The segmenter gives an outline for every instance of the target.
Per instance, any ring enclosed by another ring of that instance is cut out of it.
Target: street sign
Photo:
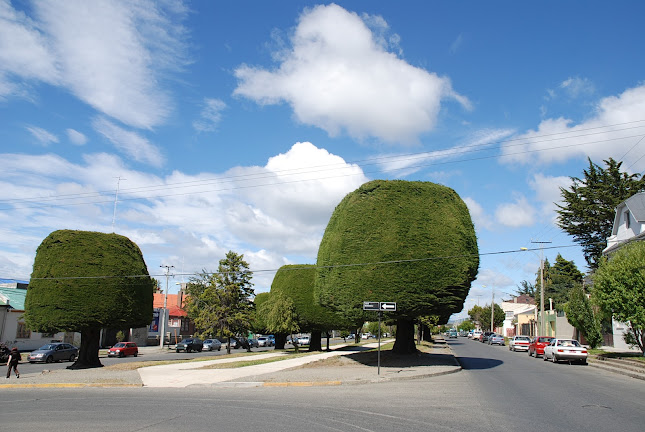
[[[363,310],[367,310],[378,311],[380,310],[380,303],[378,302],[370,302],[364,301],[363,304]]]
[[[380,309],[378,310],[385,311],[396,311],[396,302],[380,302]]]

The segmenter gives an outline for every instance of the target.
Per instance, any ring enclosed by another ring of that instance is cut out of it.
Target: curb
[[[113,387],[118,388],[141,388],[144,386],[140,384],[97,383],[44,383],[40,384],[4,384],[0,385],[0,389],[9,388],[7,389],[26,388],[82,388],[86,387],[105,388]]]

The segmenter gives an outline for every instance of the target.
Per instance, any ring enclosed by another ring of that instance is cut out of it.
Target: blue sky
[[[171,285],[202,269],[213,271],[228,249],[244,254],[255,273],[256,292],[269,290],[274,270],[285,264],[315,262],[318,245],[331,212],[344,195],[373,178],[432,181],[452,187],[468,205],[476,227],[482,259],[479,274],[464,307],[488,302],[492,294],[506,298],[523,279],[534,280],[540,253],[518,252],[536,240],[552,242],[543,255],[553,262],[558,252],[586,270],[581,250],[554,223],[560,187],[568,187],[570,176],[581,176],[589,157],[596,163],[613,156],[631,173],[645,171],[645,95],[642,20],[645,8],[640,2],[409,2],[363,1],[328,3],[293,1],[203,2],[21,1],[0,0],[0,234],[0,278],[29,279],[37,245],[52,231],[63,228],[113,232],[128,236],[140,246],[151,272],[165,282],[160,265],[174,265]],[[116,185],[120,196],[113,220]]]

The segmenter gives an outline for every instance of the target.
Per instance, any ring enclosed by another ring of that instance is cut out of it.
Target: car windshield
[[[55,344],[47,344],[40,347],[39,350],[45,350],[43,351],[51,350],[55,349],[57,345]]]
[[[579,347],[580,345],[578,341],[574,340],[562,340],[558,341],[558,346],[569,347]]]
[[[549,343],[551,342],[553,338],[549,337],[539,337],[538,340],[538,342],[545,343]]]
[[[192,339],[185,339],[180,342],[182,343],[191,343],[192,341]]]
[[[529,341],[529,338],[527,337],[516,337],[515,340],[518,341]]]
[[[121,348],[126,346],[126,344],[124,343],[118,343],[114,345],[114,348]]]

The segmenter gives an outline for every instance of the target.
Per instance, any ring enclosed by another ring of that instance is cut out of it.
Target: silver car
[[[78,354],[78,348],[68,343],[49,343],[32,352],[28,356],[28,361],[31,363],[40,362],[51,363],[55,361],[67,361],[74,362]]]
[[[217,339],[206,339],[203,343],[203,349],[209,351],[215,350],[220,351],[222,346],[221,342]]]
[[[270,347],[274,345],[274,340],[273,340],[268,337],[259,337],[257,338],[258,346],[261,347]]]
[[[505,345],[505,340],[503,336],[496,334],[492,334],[488,336],[488,341],[486,342],[490,345],[492,345],[497,344],[503,346]]]

